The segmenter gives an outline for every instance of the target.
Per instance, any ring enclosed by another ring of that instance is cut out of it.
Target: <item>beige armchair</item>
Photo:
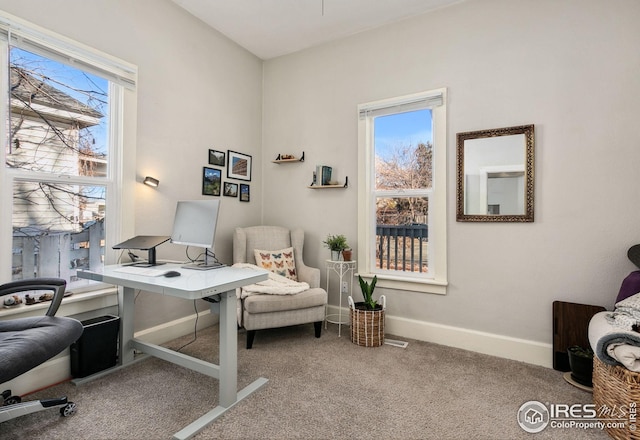
[[[320,270],[305,265],[303,261],[303,254],[304,232],[300,229],[290,230],[286,228],[275,226],[256,226],[244,228],[236,228],[233,235],[233,263],[245,263],[256,264],[254,250],[275,251],[292,247],[298,281],[309,283],[309,289],[299,293],[287,295],[261,294],[249,296],[241,300],[239,317],[242,325],[247,331],[247,349],[251,348],[257,330],[290,326],[309,323],[314,323],[316,337],[320,338],[327,300],[327,292],[320,287]]]

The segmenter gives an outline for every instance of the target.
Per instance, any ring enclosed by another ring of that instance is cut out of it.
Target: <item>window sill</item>
[[[376,287],[398,290],[401,290],[442,295],[446,295],[447,291],[448,282],[444,281],[429,279],[421,279],[404,277],[382,274],[377,274],[368,273],[364,274],[359,274],[364,279],[371,280],[374,276],[377,276],[377,282]]]
[[[106,286],[96,290],[80,293],[76,293],[70,296],[64,298],[57,314],[60,316],[70,316],[118,305],[117,296],[117,288],[112,286]],[[50,302],[44,302],[39,304],[29,305],[22,304],[16,307],[0,308],[0,320],[44,315],[49,306]]]

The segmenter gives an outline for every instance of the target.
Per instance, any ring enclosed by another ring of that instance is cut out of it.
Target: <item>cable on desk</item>
[[[203,256],[208,257],[213,258],[214,262],[216,263],[220,263],[215,254],[215,253],[209,251],[209,249],[205,249],[205,252],[200,252],[195,259],[190,257],[188,252],[189,250],[189,246],[187,246],[185,250],[185,254],[188,261],[192,263],[202,262],[204,261]]]
[[[135,262],[139,260],[140,258],[139,256],[134,254],[131,250],[127,249],[126,250],[126,251],[131,261],[131,262]],[[117,265],[122,263],[122,258],[125,251],[125,249],[122,249],[116,261]]]
[[[216,256],[215,253],[209,251],[209,249],[206,249],[205,252],[209,257],[213,258],[214,262],[217,263],[221,263]]]
[[[196,304],[196,300],[193,300],[193,303],[196,316],[194,327],[194,338],[190,341],[186,343],[174,351],[181,352],[181,350],[191,344],[197,340],[197,325],[199,317],[199,315]]]

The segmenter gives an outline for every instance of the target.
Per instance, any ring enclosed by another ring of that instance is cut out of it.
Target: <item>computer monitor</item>
[[[137,236],[113,246],[113,249],[127,249],[144,250],[148,251],[148,257],[147,262],[136,263],[133,265],[142,266],[154,266],[165,263],[158,263],[156,260],[156,247],[170,239],[168,236]]]
[[[205,270],[219,267],[220,263],[208,262],[208,249],[213,249],[219,209],[220,200],[215,200],[200,200],[178,201],[176,209],[171,240],[172,243],[205,248],[205,259],[203,263],[199,262],[182,266],[186,268]]]

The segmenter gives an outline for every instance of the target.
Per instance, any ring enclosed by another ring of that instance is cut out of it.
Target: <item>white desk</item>
[[[267,383],[267,379],[261,377],[242,390],[237,391],[237,326],[235,289],[250,284],[268,279],[268,271],[227,267],[204,271],[184,269],[178,264],[167,264],[158,267],[163,269],[180,271],[182,275],[178,277],[153,277],[116,272],[120,265],[106,266],[102,272],[78,271],[78,277],[121,286],[119,293],[120,337],[118,366],[73,382],[80,384],[102,376],[134,362],[134,349],[142,352],[185,367],[217,379],[219,383],[219,405],[174,435],[174,439],[186,439],[196,434],[237,403]],[[220,313],[219,350],[219,366],[152,344],[134,338],[134,293],[136,289],[191,300],[217,296],[219,303],[211,303],[212,312]]]

